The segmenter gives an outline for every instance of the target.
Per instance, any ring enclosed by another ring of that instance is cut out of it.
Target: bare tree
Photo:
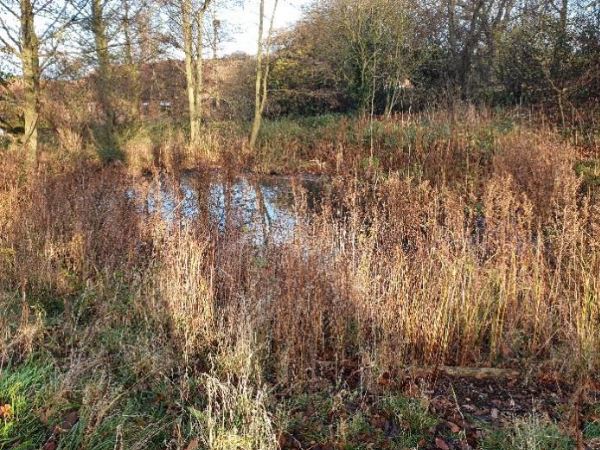
[[[193,0],[177,0],[181,27],[182,46],[184,55],[190,126],[190,140],[193,144],[199,141],[203,113],[202,94],[204,87],[204,59],[203,55],[204,43],[204,23],[208,8],[212,5],[212,0],[201,0],[197,2]]]
[[[134,55],[134,37],[133,22],[136,15],[136,11],[132,11],[132,0],[122,0],[122,4],[123,8],[122,13],[122,22],[124,45],[124,56],[125,64],[132,87],[132,94],[133,98],[131,103],[132,105],[131,109],[133,114],[137,116],[139,112],[140,94],[140,85],[138,65],[136,63]]]
[[[272,13],[270,18],[270,22],[265,45],[265,40],[263,35],[264,29],[264,20],[265,0],[260,0],[259,7],[259,21],[256,63],[255,88],[255,100],[254,117],[249,142],[250,148],[254,148],[256,143],[261,126],[263,113],[266,105],[268,90],[269,65],[271,41],[273,32],[274,20],[278,4],[278,0],[274,0]]]
[[[115,143],[114,136],[115,114],[111,101],[110,82],[110,76],[111,60],[109,50],[109,44],[106,29],[106,4],[105,0],[91,0],[91,29],[94,39],[94,49],[96,57],[97,65],[96,87],[98,100],[103,116],[103,130],[104,132],[102,146],[108,147],[105,149],[113,152]]]
[[[41,87],[42,73],[51,64],[59,48],[67,28],[79,20],[82,6],[77,1],[17,0],[0,0],[0,36],[1,52],[17,57],[19,69],[22,75],[24,90],[23,102],[21,107],[24,121],[24,138],[23,142],[26,149],[26,159],[31,166],[37,162],[38,150],[38,132],[40,117]],[[43,16],[44,20],[38,20]]]

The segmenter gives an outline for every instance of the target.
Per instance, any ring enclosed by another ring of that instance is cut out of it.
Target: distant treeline
[[[310,114],[334,110],[343,111],[356,110],[381,114],[435,103],[439,105],[459,99],[496,105],[546,103],[560,115],[570,106],[596,102],[600,93],[600,3],[592,0],[444,0],[437,2],[421,0],[321,0],[310,7],[297,25],[274,38],[276,50],[272,73],[272,113]]]
[[[228,30],[228,6],[218,0],[65,0],[41,3],[30,0],[7,0],[0,3],[1,17],[13,16],[0,27],[0,116],[2,130],[20,130],[31,162],[37,159],[38,128],[57,130],[66,126],[78,132],[94,129],[94,141],[110,152],[119,146],[115,136],[119,126],[158,114],[187,119],[190,142],[199,143],[206,119],[253,120],[250,147],[255,143],[263,113],[269,116],[305,116],[333,112],[386,115],[432,107],[453,108],[456,102],[496,105],[539,105],[563,127],[574,120],[584,124],[600,110],[600,5],[597,0],[316,0],[297,23],[284,31],[271,28],[278,10],[265,11],[265,0],[260,0],[257,56],[237,55],[219,57],[221,41],[234,30]]]

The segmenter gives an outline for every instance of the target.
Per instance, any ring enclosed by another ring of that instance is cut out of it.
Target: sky
[[[256,53],[257,43],[259,0],[223,0],[229,6],[218,8],[217,13],[218,17],[222,22],[226,31],[226,36],[219,45],[219,55],[224,56],[236,52],[242,52],[252,55]],[[279,0],[274,23],[275,30],[291,26],[302,16],[302,8],[317,0]],[[265,15],[264,32],[266,36],[273,7],[273,0],[265,0]],[[4,70],[12,72],[16,69],[13,60],[0,59],[0,71]],[[18,31],[18,22],[10,23]],[[205,52],[206,56],[210,56],[210,49],[206,48]],[[9,15],[8,22],[14,22],[14,17]],[[174,57],[183,57],[175,50]]]
[[[258,21],[258,13],[259,5],[258,0],[246,0],[240,5],[225,9],[220,12],[221,20],[226,23],[230,30],[228,39],[220,44],[220,53],[224,55],[239,51],[249,54],[255,54],[257,45]],[[278,7],[276,13],[274,25],[276,29],[290,26],[300,18],[302,13],[302,7],[311,3],[311,0],[279,0]],[[273,5],[273,0],[266,0],[265,9],[265,34],[268,26]]]

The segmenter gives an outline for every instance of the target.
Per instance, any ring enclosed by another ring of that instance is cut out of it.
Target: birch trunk
[[[181,17],[185,62],[186,82],[188,102],[190,126],[190,141],[193,143],[197,142],[199,135],[199,130],[197,116],[195,87],[196,83],[196,77],[194,71],[194,57],[193,44],[192,21],[192,4],[191,0],[181,0]]]
[[[197,33],[196,59],[195,100],[195,122],[196,122],[195,126],[198,131],[201,130],[203,109],[202,100],[202,94],[204,86],[203,69],[203,35],[203,28],[206,4],[197,11],[196,17]]]
[[[249,141],[249,145],[252,150],[255,146],[261,126],[263,113],[266,105],[268,90],[269,60],[270,53],[269,52],[270,44],[274,23],[274,19],[278,3],[278,0],[274,0],[272,13],[267,38],[267,42],[266,47],[263,43],[264,18],[265,0],[260,0],[259,11],[259,24],[257,48],[256,73],[255,86],[255,102],[254,117]]]
[[[185,58],[185,69],[189,112],[190,128],[190,139],[191,143],[197,143],[199,139],[200,135],[202,116],[202,95],[204,83],[203,64],[204,63],[203,56],[204,22],[206,11],[211,4],[211,0],[206,0],[195,8],[192,0],[181,0],[181,19],[183,39],[183,47]],[[196,39],[196,45],[194,45],[194,36]]]
[[[262,113],[261,109],[262,103],[261,99],[262,89],[262,82],[263,70],[262,66],[263,54],[263,40],[264,18],[264,6],[265,0],[260,0],[259,11],[259,21],[256,64],[255,85],[255,102],[254,115],[251,132],[249,143],[250,148],[254,148],[256,143],[262,120]]]

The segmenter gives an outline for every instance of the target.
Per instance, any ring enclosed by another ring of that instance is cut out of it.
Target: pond
[[[305,213],[297,205],[306,204],[311,209],[322,192],[325,180],[321,177],[306,175],[290,177],[286,176],[268,176],[240,175],[230,178],[219,172],[204,173],[186,172],[177,177],[162,175],[148,182],[145,190],[131,190],[128,195],[143,200],[139,204],[142,212],[149,214],[159,213],[163,219],[170,223],[194,221],[206,213],[221,232],[231,227],[237,227],[256,244],[273,243],[283,243],[292,239],[298,222],[304,219]]]

